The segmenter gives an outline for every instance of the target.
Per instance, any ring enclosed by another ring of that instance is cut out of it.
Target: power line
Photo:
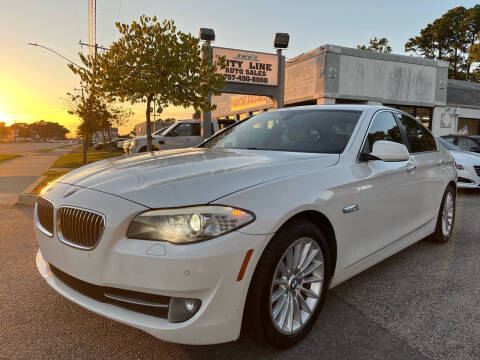
[[[85,43],[81,42],[83,41],[79,41],[79,44],[82,46],[88,46],[90,49],[90,47],[99,49],[107,51],[110,49],[108,48],[104,47],[97,44],[93,45],[92,45]]]

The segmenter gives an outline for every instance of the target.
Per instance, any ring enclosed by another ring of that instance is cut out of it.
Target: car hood
[[[290,152],[226,149],[191,148],[130,155],[109,159],[88,165],[68,173],[58,182],[100,191],[119,196],[149,207],[164,207],[183,206],[207,203],[227,195],[255,185],[288,176],[335,165],[339,158],[339,154],[319,154]]]
[[[475,153],[471,152],[461,151],[457,151],[451,150],[450,152],[455,159],[457,163],[462,165],[473,166],[480,165],[480,154]]]

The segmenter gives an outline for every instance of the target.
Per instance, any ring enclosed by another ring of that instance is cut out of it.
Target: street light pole
[[[200,28],[199,34],[201,40],[205,41],[205,45],[202,49],[202,61],[205,61],[209,55],[212,55],[212,51],[211,42],[215,40],[215,33],[213,29],[205,28]],[[201,111],[201,135],[203,139],[207,139],[212,135],[211,122],[211,112]],[[207,104],[211,104],[211,94],[209,93],[205,100]]]
[[[32,46],[39,47],[43,48],[53,53],[62,58],[73,65],[79,68],[81,68],[83,67],[79,65],[73,61],[56,51],[43,45],[35,43],[27,43],[27,44]]]

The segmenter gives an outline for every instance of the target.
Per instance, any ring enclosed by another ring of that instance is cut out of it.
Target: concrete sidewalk
[[[25,153],[22,157],[12,160],[0,163],[0,205],[12,205],[16,203],[19,195],[39,178],[44,172],[48,170],[58,157],[71,151],[72,147],[65,148],[58,148],[46,153],[37,153],[33,152]]]

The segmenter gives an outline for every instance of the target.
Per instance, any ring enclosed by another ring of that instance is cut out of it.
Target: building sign
[[[238,96],[232,96],[230,99],[230,112],[234,112],[243,110],[253,108],[267,104],[267,97],[263,96],[249,95],[240,95]]]
[[[226,56],[226,69],[218,70],[225,78],[229,82],[257,85],[263,85],[278,86],[278,55],[272,54],[254,52],[224,48],[213,47],[213,56]]]

